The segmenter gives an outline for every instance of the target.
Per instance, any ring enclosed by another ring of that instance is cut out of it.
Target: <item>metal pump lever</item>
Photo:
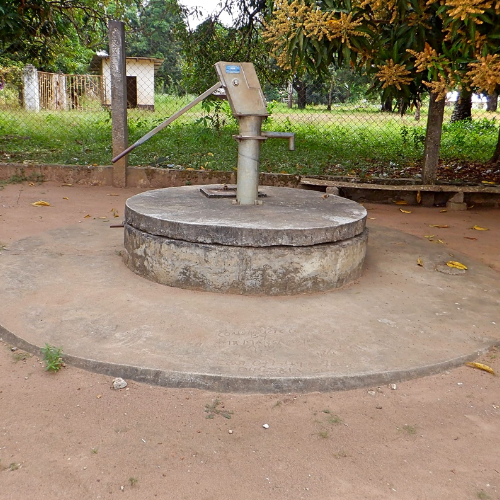
[[[142,144],[182,115],[201,101],[223,86],[223,85],[220,81],[206,91],[190,103],[170,117],[162,123],[145,135],[114,158],[112,159],[112,163],[116,162],[124,156],[131,152],[134,149]]]

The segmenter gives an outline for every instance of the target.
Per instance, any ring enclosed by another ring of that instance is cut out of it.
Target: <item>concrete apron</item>
[[[446,274],[445,262],[452,258],[446,248],[398,231],[377,227],[371,228],[364,273],[361,279],[349,286],[332,292],[280,297],[225,295],[172,288],[148,281],[127,269],[122,261],[123,233],[96,220],[20,240],[1,253],[0,262],[0,338],[23,349],[38,353],[38,348],[46,343],[64,348],[66,362],[90,370],[153,384],[174,387],[192,387],[217,391],[252,392],[328,391],[378,385],[435,373],[461,364],[500,340],[500,296],[497,274],[488,267],[456,253],[452,257],[470,268],[462,274]],[[416,265],[419,257],[424,267]]]

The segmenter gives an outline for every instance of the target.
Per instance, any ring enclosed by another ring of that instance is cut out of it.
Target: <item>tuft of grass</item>
[[[343,420],[337,415],[329,415],[327,418],[327,422],[331,424],[339,425],[343,423]]]
[[[130,477],[128,481],[131,487],[133,487],[137,485],[138,481],[138,479],[134,477]]]
[[[63,352],[61,347],[56,347],[46,343],[44,348],[40,349],[43,355],[43,359],[46,365],[46,371],[55,372],[59,371],[63,365],[63,360],[62,358]]]
[[[216,415],[220,415],[227,419],[231,419],[232,411],[225,410],[223,403],[219,399],[215,399],[211,404],[205,404],[205,412],[209,414],[205,417],[208,419],[213,419]]]
[[[318,432],[318,436],[324,439],[327,439],[329,436],[329,434],[327,430],[323,430]]]
[[[487,494],[484,490],[481,489],[481,490],[477,492],[476,496],[481,500],[487,500],[491,499],[491,496]]]
[[[97,454],[98,452],[98,448],[96,447],[91,449],[91,454]]]
[[[23,351],[17,351],[13,353],[13,357],[15,362],[24,361],[31,357],[31,354],[27,353]]]
[[[338,459],[343,458],[349,457],[346,451],[344,450],[340,450],[340,451],[334,454],[334,457]]]
[[[19,469],[20,468],[20,464],[13,462],[11,464],[10,462],[9,469],[10,471],[14,471]]]
[[[415,425],[410,425],[406,424],[401,428],[397,428],[402,432],[404,432],[408,434],[409,435],[416,435],[417,431],[417,426]]]

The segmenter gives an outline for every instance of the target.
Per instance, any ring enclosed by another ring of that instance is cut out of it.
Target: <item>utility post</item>
[[[126,71],[125,38],[124,23],[117,21],[110,21],[108,27],[110,59],[111,93],[112,139],[113,157],[127,148],[128,144],[127,111],[127,88]],[[126,182],[128,159],[126,155],[114,164],[113,171],[113,185],[116,187],[126,187]]]

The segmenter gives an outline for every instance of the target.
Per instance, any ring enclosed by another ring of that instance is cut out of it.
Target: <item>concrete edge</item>
[[[113,186],[113,166],[43,164],[29,163],[0,163],[0,181],[5,181],[15,176],[31,181],[38,182],[50,181],[87,186]],[[126,176],[127,186],[145,189],[151,189],[183,186],[188,185],[221,184],[236,184],[236,172],[189,170],[178,170],[149,167],[128,167]],[[366,188],[359,187],[341,188],[344,197],[360,202],[365,201],[377,203],[391,203],[397,200],[404,200],[413,205],[419,204],[415,199],[416,192],[409,192],[398,190],[396,179],[393,185],[370,185]],[[263,186],[269,186],[325,190],[327,186],[311,186],[301,185],[301,178],[311,177],[291,174],[259,173],[259,184]],[[500,207],[500,194],[483,192],[476,193],[466,193],[466,202],[470,204],[494,207]],[[434,202],[444,204],[448,199],[450,193],[438,193]]]
[[[303,393],[340,391],[385,385],[437,374],[460,366],[479,357],[493,347],[500,347],[500,341],[492,339],[485,341],[481,347],[472,353],[429,365],[419,366],[406,369],[371,373],[367,372],[354,375],[324,375],[312,377],[243,377],[197,373],[185,373],[102,361],[65,354],[63,356],[64,362],[72,366],[96,373],[113,377],[119,377],[137,382],[169,388],[188,388],[227,393],[278,393],[298,392]],[[36,356],[42,356],[40,347],[25,340],[0,325],[0,340]]]

